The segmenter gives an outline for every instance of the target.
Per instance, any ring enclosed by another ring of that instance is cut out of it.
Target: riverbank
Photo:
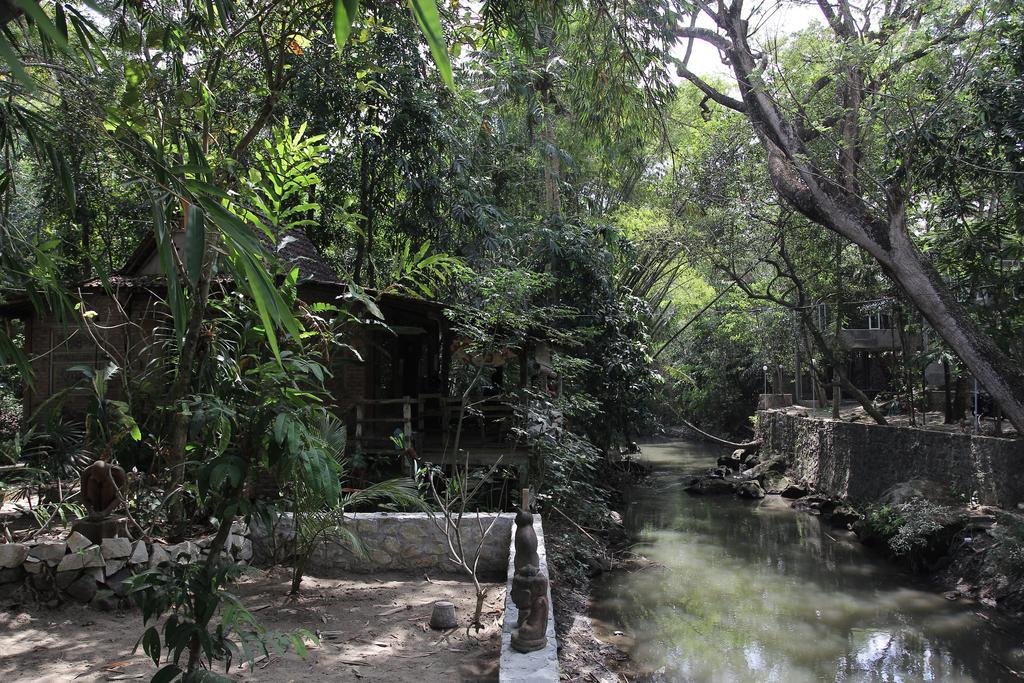
[[[1019,625],[1024,626],[1024,517],[1018,508],[1024,507],[1024,440],[832,420],[813,417],[791,409],[758,412],[758,435],[762,442],[758,456],[764,463],[739,475],[741,479],[758,479],[762,484],[777,471],[794,485],[793,506],[821,518],[834,526],[853,529],[864,544],[934,582],[951,599],[965,599],[996,609]]]
[[[650,483],[633,491],[622,511],[636,554],[649,560],[643,571],[607,573],[595,579],[590,617],[598,640],[629,655],[628,661],[605,661],[611,671],[633,680],[658,681],[697,680],[912,680],[1009,681],[1024,665],[1024,655],[1014,631],[1002,631],[975,605],[949,599],[933,586],[863,546],[851,531],[832,528],[821,515],[803,514],[778,495],[755,500],[723,495],[690,495],[682,491],[690,477],[713,467],[725,451],[702,444],[678,443],[645,447],[645,457],[657,466]]]

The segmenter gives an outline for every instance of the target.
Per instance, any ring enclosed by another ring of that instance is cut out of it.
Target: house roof
[[[294,267],[299,267],[300,279],[324,283],[342,283],[335,270],[330,266],[302,228],[287,231],[276,246],[276,252],[285,262]],[[119,274],[127,276],[135,276],[149,262],[156,250],[155,237],[151,234],[142,240],[129,257]],[[270,240],[263,238],[265,244]]]

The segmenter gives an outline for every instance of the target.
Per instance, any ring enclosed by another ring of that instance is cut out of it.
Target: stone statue
[[[548,579],[540,573],[540,560],[538,552],[538,539],[533,523],[533,516],[528,510],[522,509],[516,514],[515,553],[513,562],[514,572],[511,589],[511,599],[518,609],[517,627],[512,633],[512,647],[523,654],[544,648],[547,642],[546,633],[548,617]]]
[[[531,600],[528,612],[525,618],[513,632],[511,638],[511,646],[520,653],[527,653],[542,649],[547,645],[547,631],[549,604],[547,595],[548,583],[546,577],[538,576],[531,586]],[[523,611],[519,613],[522,620]]]
[[[124,471],[121,467],[97,459],[81,473],[81,486],[80,495],[87,514],[86,518],[77,520],[72,526],[72,530],[80,533],[94,543],[99,544],[104,538],[127,537],[127,518],[113,515],[114,510],[123,503],[122,489],[128,482]]]
[[[101,460],[97,460],[87,467],[81,474],[81,494],[83,502],[88,514],[87,519],[97,521],[108,518],[116,507],[122,502],[121,488],[125,486],[127,482],[124,470],[120,467]]]
[[[529,511],[520,509],[517,513],[515,520],[516,528],[514,543],[515,547],[514,568],[515,573],[519,573],[524,567],[531,566],[539,569],[538,540],[533,524],[533,516]]]

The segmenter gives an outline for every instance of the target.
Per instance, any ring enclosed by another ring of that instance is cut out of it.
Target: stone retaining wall
[[[309,573],[321,576],[330,576],[339,572],[366,573],[413,570],[441,573],[460,573],[464,571],[451,560],[445,535],[427,513],[354,513],[346,516],[345,526],[359,538],[367,552],[367,557],[358,556],[342,544],[335,542],[322,542],[314,552],[307,567]],[[508,558],[508,543],[515,516],[510,513],[471,513],[462,519],[463,543],[474,548],[482,534],[493,521],[494,525],[485,538],[478,570],[481,575],[504,575]],[[257,563],[267,564],[288,559],[295,532],[292,513],[283,513],[276,519],[272,529],[253,522],[253,539]]]
[[[871,502],[892,485],[913,479],[928,479],[949,485],[952,492],[976,497],[983,504],[1013,507],[1024,500],[1024,439],[1014,440],[861,422],[853,423],[797,416],[783,411],[758,411],[758,433],[765,455],[781,455],[787,458],[793,475],[813,484],[821,492],[859,502]]]
[[[126,580],[132,575],[167,561],[186,563],[205,558],[214,537],[209,536],[176,544],[148,543],[142,540],[132,541],[126,538],[110,538],[97,545],[78,532],[71,532],[66,538],[0,544],[0,600],[22,597],[55,606],[65,601],[92,603],[102,608],[110,609],[127,594]],[[247,564],[254,556],[248,526],[236,521],[223,549],[239,564]]]

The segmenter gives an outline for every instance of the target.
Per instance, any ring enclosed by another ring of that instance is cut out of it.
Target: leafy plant
[[[165,562],[158,567],[135,575],[129,579],[131,598],[142,609],[144,626],[167,615],[161,629],[149,624],[136,644],[159,666],[162,660],[167,663],[151,679],[163,683],[181,678],[184,683],[204,681],[229,681],[233,679],[209,671],[222,662],[226,674],[234,662],[240,660],[252,663],[259,654],[283,653],[292,648],[303,657],[306,652],[306,642],[319,643],[315,634],[301,628],[287,634],[270,632],[260,625],[237,597],[224,588],[242,573],[242,567],[228,563],[207,562],[187,563]],[[216,627],[211,630],[210,623],[218,618]]]

